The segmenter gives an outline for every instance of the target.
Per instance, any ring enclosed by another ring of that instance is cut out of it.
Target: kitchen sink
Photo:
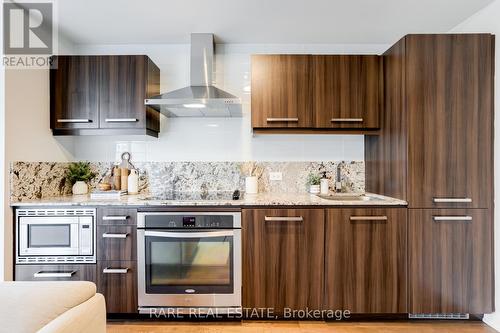
[[[342,201],[367,201],[374,200],[375,198],[361,194],[358,195],[354,194],[335,194],[331,195],[316,195],[319,197],[323,199],[329,200]]]

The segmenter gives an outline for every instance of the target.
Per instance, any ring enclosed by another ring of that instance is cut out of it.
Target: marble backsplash
[[[338,163],[341,165],[341,176],[345,192],[365,192],[364,161],[316,161],[314,162],[157,162],[135,163],[135,167],[139,169],[139,183],[140,193],[153,195],[171,191],[189,192],[212,191],[232,191],[236,189],[244,190],[245,177],[251,174],[258,177],[259,192],[287,193],[299,193],[307,191],[306,180],[310,172],[319,174],[325,170],[330,181],[330,187],[333,188]],[[10,177],[11,201],[27,200],[65,195],[71,194],[71,187],[65,177],[65,171],[69,163],[55,162],[15,162],[11,164]],[[110,172],[112,163],[106,162],[91,162],[91,167],[98,176],[89,183],[92,189]],[[282,181],[269,181],[269,172],[282,172]]]

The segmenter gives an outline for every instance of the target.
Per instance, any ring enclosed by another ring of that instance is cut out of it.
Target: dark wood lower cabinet
[[[96,264],[65,264],[63,265],[15,265],[15,280],[18,281],[90,281],[95,283],[97,281],[96,276]]]
[[[324,209],[245,209],[242,213],[243,279],[243,306],[247,308],[273,308],[276,314],[283,313],[285,308],[298,309],[321,309],[323,298],[324,259]]]
[[[137,260],[136,251],[137,253],[136,237],[137,231],[135,226],[125,225],[120,225],[116,226],[110,225],[98,225],[96,237],[97,237],[97,260]]]
[[[352,313],[405,313],[407,309],[406,262],[406,237],[407,225],[405,208],[370,209],[360,208],[358,209],[328,209],[326,215],[325,238],[325,308],[333,310],[348,310]]]
[[[493,305],[492,238],[492,215],[490,210],[482,209],[409,209],[409,313],[469,313],[478,314],[493,312]]]
[[[137,296],[137,266],[136,261],[98,261],[97,268],[97,290],[104,295],[106,302],[106,308],[108,313],[138,313]]]

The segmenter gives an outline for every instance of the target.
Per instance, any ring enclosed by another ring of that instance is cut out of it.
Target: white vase
[[[87,184],[83,181],[78,181],[73,185],[72,189],[72,193],[75,195],[79,195],[86,194],[88,193],[88,188]]]
[[[310,192],[312,194],[319,194],[320,192],[320,185],[310,185],[309,193]]]
[[[245,193],[248,194],[257,194],[258,192],[258,181],[256,176],[250,176],[245,178]]]

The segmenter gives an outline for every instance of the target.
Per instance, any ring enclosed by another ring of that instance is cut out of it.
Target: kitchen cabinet
[[[90,281],[96,283],[96,265],[92,264],[58,264],[36,265],[25,265],[17,264],[15,267],[15,281]]]
[[[407,252],[406,239],[407,226],[406,217],[406,208],[348,208],[337,209],[326,209],[325,242],[325,309],[340,310],[348,310],[352,313],[407,313],[407,274],[406,256]]]
[[[380,135],[376,137],[365,136],[366,190],[372,192],[407,200],[409,209],[409,313],[487,313],[492,311],[493,277],[491,266],[493,247],[491,239],[493,224],[493,117],[494,36],[487,34],[441,34],[437,35],[407,35],[383,54],[384,106]],[[436,220],[440,215],[453,217],[447,220]],[[470,216],[472,220],[460,220],[455,217]]]
[[[99,127],[99,85],[95,83],[99,81],[99,56],[60,56],[52,58],[56,68],[50,70],[50,93],[51,127],[54,130],[77,129],[95,129]]]
[[[493,69],[494,59],[491,35],[444,35],[428,36],[409,36],[406,40],[406,88],[408,92],[406,100],[409,126],[408,131],[408,199],[410,208],[444,208],[457,207],[488,208],[492,206],[493,140]]]
[[[136,230],[135,226],[124,226],[102,225],[97,225],[97,260],[137,260]]]
[[[493,283],[492,252],[493,240],[491,219],[492,215],[490,210],[482,209],[409,209],[409,313],[488,313],[493,311]]]
[[[410,208],[491,208],[493,203],[493,92],[494,58],[494,36],[487,34],[442,34],[436,35],[408,35],[388,50],[383,57],[384,66],[385,106],[381,134],[377,137],[365,136],[366,186],[368,191],[396,197],[407,200]]]
[[[311,62],[312,107],[314,118],[313,128],[375,129],[379,128],[379,113],[381,89],[381,66],[380,57],[376,55],[311,55]]]
[[[242,213],[243,285],[243,308],[274,308],[275,313],[282,314],[285,308],[296,309],[321,309],[323,301],[324,261],[324,209],[244,209]]]
[[[145,55],[120,55],[118,56],[53,56],[54,67],[50,69],[51,105],[51,127],[54,135],[86,135],[109,134],[143,134],[158,136],[159,128],[159,113],[151,108],[144,105],[144,99],[159,94],[160,73],[158,67]]]
[[[97,291],[105,296],[107,313],[138,313],[137,296],[137,266],[136,261],[112,261],[100,260],[97,265]]]
[[[318,133],[328,133],[333,129],[332,133],[357,133],[377,129],[379,125],[379,113],[381,89],[380,57],[375,55],[253,55],[252,60],[252,84],[251,88],[252,124],[254,131],[265,133],[283,132]]]
[[[251,84],[252,128],[306,128],[312,126],[312,115],[310,94],[311,90],[309,77],[310,63],[308,55],[253,55],[251,67]]]

